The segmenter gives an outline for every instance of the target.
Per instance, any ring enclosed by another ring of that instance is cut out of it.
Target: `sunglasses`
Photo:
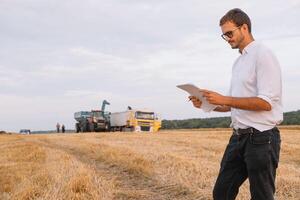
[[[238,26],[237,28],[231,31],[228,31],[221,35],[222,38],[227,41],[233,37],[234,32],[240,28],[242,26]]]

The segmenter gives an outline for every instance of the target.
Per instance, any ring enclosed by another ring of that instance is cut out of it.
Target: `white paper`
[[[215,109],[218,106],[209,103],[203,96],[203,92],[200,91],[200,88],[192,84],[184,84],[180,85],[177,85],[177,87],[187,92],[192,96],[194,96],[200,100],[202,101],[201,108],[203,111],[208,112],[209,112]]]

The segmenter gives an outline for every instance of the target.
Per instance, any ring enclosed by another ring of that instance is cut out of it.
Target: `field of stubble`
[[[169,131],[163,131],[154,134],[128,133],[61,134],[45,135],[0,135],[0,200],[13,199],[21,200],[38,199],[64,200],[69,199],[126,200],[199,200],[212,199],[212,190],[219,168],[219,164],[225,147],[231,134],[231,130],[211,130]],[[300,199],[300,130],[281,129],[282,143],[281,158],[277,174],[277,200]],[[250,199],[247,180],[240,190],[239,200]]]

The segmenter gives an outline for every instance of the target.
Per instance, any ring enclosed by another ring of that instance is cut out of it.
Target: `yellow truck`
[[[134,110],[130,109],[125,111],[112,113],[110,115],[110,130],[113,131],[144,132],[157,132],[161,127],[161,121],[159,117],[158,118],[158,114],[151,111],[143,110]]]

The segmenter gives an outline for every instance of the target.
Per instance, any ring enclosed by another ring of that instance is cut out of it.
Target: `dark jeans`
[[[249,178],[251,197],[252,200],[273,200],[275,191],[275,182],[276,170],[278,166],[281,140],[279,131],[276,127],[268,131],[260,132],[254,129],[254,133],[250,133],[241,135],[232,135],[224,153],[219,174],[214,187],[213,194],[214,200],[234,200],[238,194],[239,188],[246,179]]]

